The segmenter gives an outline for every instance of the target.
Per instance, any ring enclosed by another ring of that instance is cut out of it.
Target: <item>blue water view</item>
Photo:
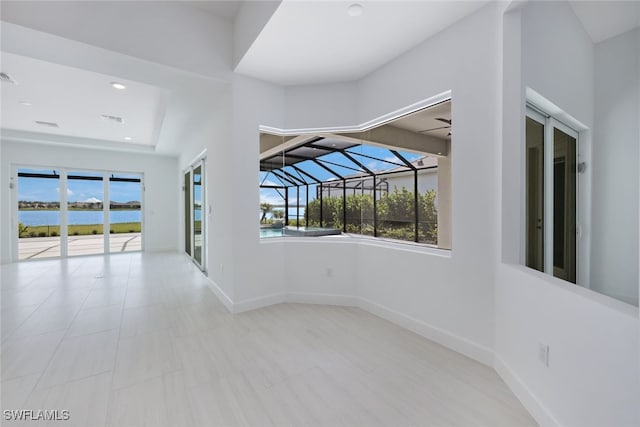
[[[56,210],[20,210],[18,216],[20,223],[31,226],[52,225],[60,225],[60,211]],[[77,210],[70,210],[68,213],[68,224],[72,225],[81,224],[103,224],[103,211],[87,210],[83,211]],[[110,212],[110,223],[118,223],[141,222],[141,210],[114,210]]]

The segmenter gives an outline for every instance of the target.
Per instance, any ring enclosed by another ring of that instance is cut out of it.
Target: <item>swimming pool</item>
[[[285,236],[290,237],[305,237],[318,236],[337,235],[341,234],[341,230],[333,228],[309,227],[286,227],[284,228],[264,228],[260,229],[260,238],[264,238],[281,237]]]
[[[261,228],[260,231],[260,238],[264,238],[281,237],[283,236],[283,229],[281,228]]]

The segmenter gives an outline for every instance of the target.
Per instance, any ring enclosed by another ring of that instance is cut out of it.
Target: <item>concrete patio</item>
[[[59,257],[60,253],[61,237],[56,237],[20,238],[18,244],[19,260]],[[68,236],[68,256],[72,256],[98,254],[104,253],[104,244],[103,235]],[[141,240],[141,233],[120,233],[118,234],[111,234],[109,238],[109,253],[140,251],[142,247]]]

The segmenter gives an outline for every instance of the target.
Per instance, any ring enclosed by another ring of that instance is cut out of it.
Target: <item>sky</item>
[[[60,184],[59,179],[18,177],[18,201],[40,201],[47,202],[60,200]],[[69,179],[67,186],[67,202],[99,202],[104,200],[103,187],[103,182],[73,179]],[[116,202],[141,201],[141,188],[140,183],[118,182],[110,182],[110,200]],[[67,175],[96,176],[102,176],[102,172],[83,172],[69,171]],[[38,170],[21,168],[19,172],[52,174],[52,170]],[[141,177],[135,175],[125,174],[114,174],[118,177]]]
[[[354,158],[370,170],[378,172],[394,169],[403,163],[387,149],[368,145],[360,145],[346,150]],[[340,153],[331,153],[317,158],[326,161],[325,165],[341,176],[349,176],[360,173],[359,167]],[[307,160],[299,163],[296,166],[321,181],[325,181],[337,178],[328,171],[311,161]],[[274,189],[260,188],[260,203],[266,202],[274,206],[284,205],[284,198]],[[265,185],[282,185],[278,178],[269,173],[260,172],[260,184]],[[397,150],[399,154],[409,161],[413,161],[424,156],[417,154]],[[299,201],[301,205],[306,205],[306,195],[304,187],[300,187]],[[295,188],[290,188],[289,205],[295,205]],[[309,200],[315,199],[316,187],[309,185]],[[286,167],[285,170],[296,177],[301,175],[290,167]],[[312,182],[309,178],[303,175],[307,182]],[[375,160],[368,157],[373,157],[380,160]],[[285,192],[280,189],[281,194]]]

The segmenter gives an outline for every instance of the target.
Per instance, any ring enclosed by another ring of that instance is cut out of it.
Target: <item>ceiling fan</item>
[[[434,119],[447,124],[446,126],[442,126],[428,129],[419,131],[419,133],[422,133],[436,130],[445,129],[451,129],[452,124],[452,120],[450,119],[443,118],[439,117]],[[447,136],[451,136],[453,132],[449,131]]]

